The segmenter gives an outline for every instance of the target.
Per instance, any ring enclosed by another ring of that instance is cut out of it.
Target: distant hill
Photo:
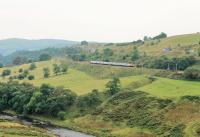
[[[6,55],[10,54],[16,51],[24,50],[28,50],[30,51],[42,49],[52,47],[60,48],[61,47],[74,45],[79,44],[79,42],[73,41],[64,40],[56,39],[46,39],[32,40],[24,39],[14,38],[10,38],[12,39],[8,39],[0,40],[0,54],[5,55]]]

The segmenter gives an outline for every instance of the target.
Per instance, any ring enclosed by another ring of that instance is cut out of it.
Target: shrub
[[[184,72],[184,77],[187,79],[196,80],[200,80],[200,69],[197,67],[191,67],[187,68]]]

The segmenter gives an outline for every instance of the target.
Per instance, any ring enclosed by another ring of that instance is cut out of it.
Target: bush
[[[200,69],[199,68],[191,67],[189,68],[187,68],[184,72],[184,76],[186,79],[195,80],[200,80]]]
[[[65,118],[66,113],[63,111],[59,111],[61,112],[58,112],[57,116],[60,120],[64,120]]]
[[[29,75],[28,78],[28,80],[33,80],[35,77],[33,75]]]

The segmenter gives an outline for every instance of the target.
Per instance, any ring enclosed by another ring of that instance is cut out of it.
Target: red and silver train
[[[91,64],[95,64],[104,65],[119,66],[126,67],[134,67],[135,65],[134,64],[124,63],[108,62],[100,61],[90,61]]]

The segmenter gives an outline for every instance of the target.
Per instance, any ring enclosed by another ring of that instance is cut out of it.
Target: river
[[[42,128],[46,129],[49,132],[59,137],[93,137],[95,136],[85,134],[80,132],[69,130],[64,128],[54,127],[46,125],[44,126],[43,124]],[[35,124],[32,124],[34,123],[30,121],[30,118],[29,120],[17,117],[18,116],[13,116],[2,114],[0,114],[0,119],[8,120],[19,121],[24,125],[31,125],[35,126]]]

